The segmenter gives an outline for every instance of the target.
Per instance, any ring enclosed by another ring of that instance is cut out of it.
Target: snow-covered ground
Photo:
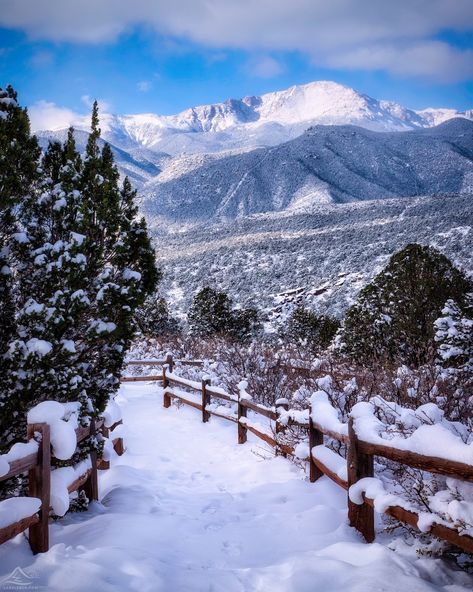
[[[69,515],[51,526],[51,550],[34,558],[23,535],[0,547],[0,585],[19,566],[30,579],[29,588],[59,591],[148,591],[179,592],[196,591],[219,592],[302,592],[441,591],[456,592],[473,588],[473,579],[461,572],[447,568],[444,562],[427,558],[418,558],[410,548],[398,541],[396,551],[390,550],[381,536],[380,543],[366,545],[346,524],[346,493],[324,477],[311,485],[302,471],[286,459],[273,457],[263,444],[250,437],[247,445],[237,446],[236,425],[213,417],[209,424],[202,424],[198,412],[190,407],[163,409],[161,391],[152,385],[124,386],[118,399],[123,411],[127,453],[114,459],[110,470],[102,473],[100,478],[101,502],[93,504],[87,513]]]

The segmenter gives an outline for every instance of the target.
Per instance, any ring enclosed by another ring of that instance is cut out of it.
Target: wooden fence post
[[[119,456],[123,455],[125,450],[123,437],[118,437],[120,438],[113,439],[113,430],[112,432],[112,436],[113,446],[116,453]],[[123,425],[123,420],[121,419],[115,424],[114,425],[114,429],[120,425]]]
[[[324,441],[323,433],[318,430],[314,427],[312,416],[312,407],[309,410],[309,456],[310,478],[310,482],[314,482],[323,476],[323,472],[317,467],[314,461],[312,453],[312,449],[316,446],[323,445]]]
[[[202,421],[205,423],[209,421],[210,417],[210,412],[206,411],[206,407],[210,402],[210,396],[207,391],[207,388],[210,384],[210,379],[202,379]]]
[[[171,399],[168,394],[166,394],[165,390],[169,385],[169,381],[166,375],[166,373],[167,365],[163,365],[163,387],[164,391],[163,398],[163,407],[165,408],[169,408],[171,404]]]
[[[280,413],[279,410],[281,408],[286,411],[290,410],[289,409],[289,403],[286,398],[282,398],[277,400],[275,404],[278,414]],[[284,432],[286,427],[286,426],[280,423],[278,419],[276,421],[276,433]]]
[[[361,453],[359,449],[357,436],[353,426],[353,419],[349,418],[348,426],[349,444],[348,442],[347,460],[348,488],[361,479],[367,477],[373,477],[374,472],[373,465],[373,456]],[[350,525],[356,528],[364,537],[367,542],[373,542],[375,537],[374,524],[374,508],[366,503],[358,504],[353,503],[348,495],[348,515]]]
[[[172,354],[167,354],[166,359],[166,363],[169,369],[169,372],[173,372],[174,365],[173,358]]]
[[[289,410],[289,403],[286,398],[282,398],[277,400],[275,404],[278,415],[278,417],[276,420],[276,434],[284,433],[286,429],[285,425],[280,423],[279,419],[280,409],[287,411]],[[280,452],[283,457],[287,457],[287,452],[281,452],[279,445],[275,452]]]
[[[97,467],[98,469],[103,470],[108,470],[110,467],[110,461],[104,460],[102,457],[98,462]],[[110,432],[109,428],[104,425],[102,425],[101,431],[103,438],[109,438]]]
[[[97,452],[95,448],[92,448],[90,453],[91,465],[91,469],[90,474],[86,482],[84,483],[83,490],[89,501],[96,501],[99,499],[98,488],[97,456]],[[96,433],[95,419],[92,419],[90,423],[90,438],[95,437]]]
[[[247,408],[241,404],[241,399],[239,393],[238,400],[237,410],[238,424],[238,443],[243,444],[247,442],[247,428],[245,424],[240,423],[240,418],[247,418]]]
[[[35,432],[41,434],[41,441],[39,442],[38,457],[38,465],[29,471],[29,487],[28,495],[31,497],[38,497],[41,501],[41,505],[39,513],[39,522],[33,525],[29,529],[29,543],[34,554],[49,551],[49,528],[48,523],[49,519],[50,499],[51,454],[50,441],[50,425],[43,423],[38,424],[28,424],[27,429],[27,436],[28,440],[34,438]]]

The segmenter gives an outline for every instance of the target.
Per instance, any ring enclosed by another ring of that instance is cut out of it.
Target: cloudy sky
[[[0,0],[0,86],[11,82],[20,93],[21,103],[29,105],[37,126],[44,127],[60,118],[67,122],[75,113],[87,113],[92,98],[100,98],[103,107],[111,112],[126,113],[149,111],[166,114],[174,113],[190,106],[270,91],[318,79],[335,80],[375,97],[394,100],[413,108],[435,107],[473,108],[473,0]]]

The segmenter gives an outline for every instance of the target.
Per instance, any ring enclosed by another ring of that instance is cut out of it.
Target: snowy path
[[[443,563],[429,559],[419,559],[404,545],[395,553],[380,544],[364,545],[346,524],[346,494],[324,478],[314,484],[308,483],[299,469],[283,458],[261,459],[263,448],[253,440],[242,446],[236,445],[236,426],[213,417],[209,424],[201,424],[198,412],[189,408],[162,409],[162,395],[152,386],[130,385],[123,388],[119,401],[123,408],[127,453],[113,462],[112,468],[100,476],[102,503],[93,505],[88,513],[69,515],[51,527],[52,548],[49,553],[33,557],[22,535],[0,547],[0,580],[19,566],[32,576],[35,589],[61,591],[114,592],[123,590],[177,592],[198,591],[221,592],[336,592],[406,591],[415,592],[439,590],[454,592],[471,588],[472,580],[464,574],[447,570]]]

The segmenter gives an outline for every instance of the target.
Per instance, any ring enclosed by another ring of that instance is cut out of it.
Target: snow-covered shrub
[[[376,396],[368,402],[357,403],[351,411],[356,433],[363,440],[429,456],[462,462],[470,463],[473,437],[469,429],[461,423],[447,420],[443,411],[435,403],[428,403],[415,408],[407,408]],[[430,473],[377,457],[376,462],[376,477],[383,483],[383,487],[389,494],[399,495],[399,499],[391,499],[391,504],[400,505],[420,514],[419,528],[425,532],[433,522],[446,525],[470,536],[473,532],[473,484]]]

